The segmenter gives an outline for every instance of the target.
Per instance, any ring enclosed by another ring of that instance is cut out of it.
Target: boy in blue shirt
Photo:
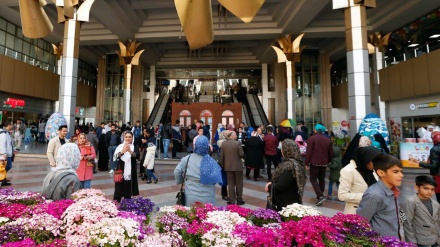
[[[440,219],[439,215],[440,206],[438,202],[431,198],[435,193],[435,190],[437,183],[433,177],[422,175],[415,178],[415,188],[418,193],[412,196],[413,197],[408,198],[405,204],[405,212],[407,219],[404,223],[405,235],[406,242],[411,242],[416,244],[420,247],[434,247],[440,245]]]
[[[393,236],[403,240],[403,228],[399,219],[400,211],[397,199],[400,192],[396,187],[401,185],[403,177],[401,161],[394,157],[383,154],[379,154],[372,160],[375,171],[379,177],[378,181],[367,189],[364,194],[356,213],[369,221],[374,231],[378,232],[382,236]]]

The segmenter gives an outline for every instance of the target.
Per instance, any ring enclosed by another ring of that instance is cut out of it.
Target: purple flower
[[[264,209],[260,208],[253,211],[248,215],[250,219],[255,225],[260,226],[271,223],[277,223],[281,222],[281,220],[280,216],[276,211],[269,209]]]
[[[125,199],[122,200],[119,206],[119,210],[124,211],[135,213],[137,215],[142,215],[146,216],[146,222],[144,223],[148,224],[150,220],[150,216],[154,209],[155,204],[148,198],[138,197],[137,198],[133,198]]]
[[[17,224],[7,224],[0,227],[0,244],[3,244],[9,242],[22,241],[25,237],[25,232],[22,226]]]
[[[384,245],[384,247],[415,247],[418,246],[412,243],[409,243],[400,241],[397,237],[385,236],[379,240],[380,243]]]

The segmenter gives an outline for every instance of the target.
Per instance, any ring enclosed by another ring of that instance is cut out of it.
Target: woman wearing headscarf
[[[77,176],[76,171],[80,163],[81,154],[79,149],[77,145],[72,143],[66,143],[59,148],[58,153],[56,159],[56,167],[53,168],[45,178],[43,184],[42,191],[42,195],[47,199],[56,200],[69,199],[73,193],[81,189],[82,187],[81,183]]]
[[[78,177],[81,182],[83,188],[91,188],[91,181],[93,177],[93,163],[89,163],[89,162],[93,162],[96,156],[96,154],[93,146],[88,142],[85,134],[81,132],[78,136],[78,144],[77,144],[81,153],[80,164],[77,170],[76,170]]]
[[[362,198],[363,194],[367,188],[376,182],[378,178],[376,174],[373,170],[373,165],[372,161],[377,155],[381,153],[377,148],[371,146],[367,147],[361,147],[355,150],[353,158],[348,165],[343,168],[340,173],[340,183],[338,191],[338,199],[346,202],[344,213],[347,214],[356,214],[356,210]]]
[[[133,144],[134,140],[133,133],[127,130],[124,134],[124,142],[117,147],[112,160],[117,161],[117,170],[123,170],[123,183],[115,183],[115,188],[113,200],[120,202],[123,196],[125,198],[130,198],[133,196],[139,195],[139,191],[136,170],[136,160],[140,155],[139,148]]]
[[[228,185],[227,180],[227,175],[225,170],[224,172],[223,166],[221,172],[222,177],[221,194],[223,200],[229,201],[227,185]],[[230,131],[228,130],[223,130],[220,134],[219,140],[217,141],[218,151],[218,161],[220,160],[220,156],[221,152],[222,144],[224,141],[228,140],[229,135]]]
[[[302,204],[302,199],[306,182],[306,170],[302,160],[299,148],[293,140],[289,139],[285,139],[283,142],[281,151],[284,158],[284,162],[278,165],[272,177],[272,182],[266,183],[265,191],[271,193],[271,189],[273,191],[272,198],[277,211],[283,210],[281,208],[294,203]]]
[[[363,147],[371,146],[371,140],[369,145],[366,145],[367,139],[365,139],[361,134],[357,133],[356,134],[351,141],[349,145],[348,143],[347,149],[342,157],[341,161],[342,163],[342,167],[344,167],[349,164],[351,159],[352,159],[354,154],[356,150],[359,146],[359,144]],[[365,138],[368,138],[369,141],[369,138],[367,137]]]
[[[196,202],[208,203],[215,204],[215,184],[217,183],[222,184],[221,169],[216,160],[210,157],[208,153],[209,147],[209,140],[203,135],[196,139],[194,153],[186,156],[182,159],[175,169],[174,173],[177,184],[181,184],[184,183],[185,197],[185,206],[189,206]],[[184,179],[185,169],[186,170],[185,181]]]
[[[254,181],[258,181],[259,173],[260,169],[264,169],[264,158],[263,160],[264,154],[265,146],[264,142],[260,136],[258,135],[257,131],[253,131],[250,138],[246,141],[245,163],[246,169],[246,178],[250,180],[250,171],[254,169],[253,176]]]

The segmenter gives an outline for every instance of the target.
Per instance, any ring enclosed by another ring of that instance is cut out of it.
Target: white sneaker
[[[114,170],[112,169],[108,172],[111,174],[115,173],[114,172]]]

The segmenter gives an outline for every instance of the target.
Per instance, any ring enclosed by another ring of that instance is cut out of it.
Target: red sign
[[[18,99],[12,98],[7,98],[6,102],[5,100],[4,103],[4,107],[17,108],[23,108],[25,105],[25,100]]]

